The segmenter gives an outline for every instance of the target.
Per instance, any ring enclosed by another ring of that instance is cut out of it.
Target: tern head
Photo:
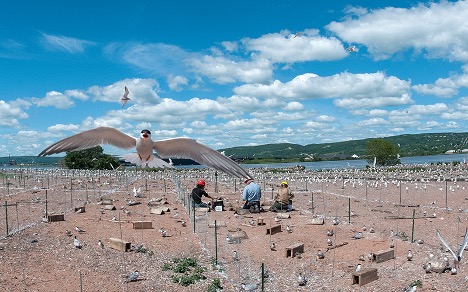
[[[141,132],[141,136],[144,138],[149,138],[151,136],[151,132],[150,131],[145,129],[146,130],[142,130]]]

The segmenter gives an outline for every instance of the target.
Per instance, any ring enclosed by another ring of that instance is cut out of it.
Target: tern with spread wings
[[[123,103],[122,105],[122,109],[125,105],[130,99],[128,96],[129,95],[129,91],[127,87],[125,85],[125,92],[121,99]]]
[[[186,158],[236,177],[247,179],[252,178],[248,172],[242,168],[230,158],[190,138],[177,138],[155,141],[151,140],[151,132],[148,130],[142,130],[139,138],[136,139],[116,129],[108,127],[99,127],[70,136],[51,145],[42,151],[38,156],[45,156],[68,151],[82,150],[94,147],[101,144],[109,144],[124,149],[129,149],[136,148],[137,153],[133,153],[121,156],[128,162],[134,163],[143,167],[163,167],[172,168],[173,166],[153,154],[153,149],[162,158]]]
[[[462,254],[463,252],[468,243],[468,229],[467,229],[465,234],[464,239],[457,253],[455,255],[455,253],[450,247],[441,235],[439,230],[436,230],[437,234],[438,237],[443,244],[450,252],[453,255],[454,259],[454,264],[457,268],[459,265],[460,260],[461,262]]]

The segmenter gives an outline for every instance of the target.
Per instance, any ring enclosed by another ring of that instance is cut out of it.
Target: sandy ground
[[[456,274],[424,271],[423,266],[426,262],[443,263],[445,256],[453,266],[453,258],[442,245],[436,234],[437,228],[454,251],[458,250],[468,225],[468,165],[438,165],[366,172],[361,170],[303,171],[292,169],[255,169],[250,171],[262,187],[264,209],[268,206],[280,182],[287,180],[294,194],[293,211],[280,214],[290,218],[276,219],[276,212],[237,215],[235,211],[243,205],[240,199],[243,186],[240,182],[208,169],[155,172],[100,172],[26,169],[3,172],[1,191],[2,204],[0,214],[0,291],[191,291],[204,291],[218,278],[224,291],[242,291],[252,286],[261,292],[262,280],[262,263],[264,270],[264,291],[401,291],[418,280],[422,285],[417,291],[465,291],[468,284],[468,262],[462,259]],[[172,281],[173,271],[161,268],[176,258],[195,258],[204,269],[205,279],[186,287]],[[187,198],[196,181],[201,178],[206,179],[208,193],[224,200],[225,211],[194,211],[188,208]],[[353,283],[353,272],[359,262],[363,269],[376,269],[378,278],[361,286]],[[122,239],[134,246],[141,244],[148,252],[120,251],[110,247],[110,238]],[[386,251],[395,254],[394,258],[379,262],[368,260],[369,253],[380,255]],[[47,214],[64,214],[64,221],[41,223],[47,208]],[[135,221],[151,221],[152,229],[133,229]],[[167,203],[159,206],[168,209],[164,214],[151,214],[151,208],[157,208],[155,200]],[[125,276],[136,270],[141,274],[136,282],[125,283]],[[295,244],[303,245],[303,253],[293,254],[289,248]],[[111,200],[116,210],[104,210],[103,200]],[[298,285],[298,273],[305,275],[307,282],[305,286]],[[74,235],[84,244],[80,250],[73,246]],[[142,198],[134,198],[133,187],[140,189]],[[318,249],[325,253],[323,260],[316,257]],[[408,249],[414,253],[412,261],[407,260]],[[362,232],[363,239],[351,238],[358,232]],[[75,213],[80,206],[85,206],[85,212]],[[228,235],[235,240],[231,244],[225,239]],[[66,229],[73,232],[71,238],[65,234]],[[333,230],[334,236],[327,236],[327,230]],[[98,246],[98,239],[104,243],[104,249]],[[86,232],[75,232],[77,225]],[[338,218],[339,224],[333,225],[333,218]],[[259,218],[263,220],[263,225],[257,225]],[[323,220],[323,225],[311,224]],[[162,237],[161,228],[168,236]],[[286,231],[289,224],[293,232]]]

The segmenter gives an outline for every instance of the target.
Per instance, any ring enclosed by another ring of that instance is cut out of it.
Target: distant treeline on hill
[[[368,138],[370,139],[354,140],[332,143],[327,143],[303,145],[287,143],[271,144],[252,146],[244,146],[222,149],[219,150],[236,160],[247,162],[250,160],[280,160],[311,161],[330,160],[351,159],[356,158],[363,159],[366,152],[367,143],[376,138]],[[439,133],[417,134],[409,134],[387,137],[382,138],[392,142],[400,147],[400,157],[421,156],[443,154],[452,151],[456,153],[468,152],[468,132],[462,133]]]
[[[368,139],[344,141],[340,142],[303,145],[287,143],[269,144],[254,146],[243,146],[221,149],[217,150],[237,161],[247,163],[252,162],[256,163],[260,161],[268,163],[285,161],[286,162],[296,162],[330,160],[351,159],[365,159],[365,155],[367,143],[375,138],[368,138]],[[382,138],[392,142],[400,147],[400,156],[402,157],[434,155],[448,153],[463,153],[468,152],[468,132],[462,133],[439,133],[417,134],[409,134],[387,137]],[[58,157],[14,156],[9,157],[0,157],[0,165],[7,165],[13,162],[19,165],[24,164],[55,165],[59,164],[63,157]],[[196,163],[188,159],[172,159],[174,165],[191,165]]]

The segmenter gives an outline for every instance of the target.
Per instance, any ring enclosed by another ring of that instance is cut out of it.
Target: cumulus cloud
[[[95,45],[95,42],[80,39],[72,37],[68,37],[60,35],[54,35],[42,33],[43,41],[46,46],[49,50],[53,50],[66,52],[74,54],[75,53],[82,53],[86,48],[86,47]]]
[[[364,99],[385,98],[391,101],[386,104],[403,104],[407,103],[411,100],[408,94],[410,87],[410,82],[399,79],[393,76],[386,76],[383,72],[359,74],[353,74],[346,72],[330,76],[322,77],[315,74],[309,73],[297,76],[286,84],[276,79],[273,83],[267,85],[263,84],[250,84],[242,85],[234,89],[235,93],[241,95],[248,95],[261,96],[267,98],[284,98],[304,100],[304,99],[345,97],[349,99],[341,101],[337,101],[337,106],[347,107],[346,104],[352,102],[356,99]]]
[[[440,78],[435,81],[434,84],[421,84],[415,85],[411,88],[417,92],[428,95],[435,95],[435,96],[448,98],[458,94],[458,89],[462,87],[467,88],[468,86],[468,74],[456,75],[456,74],[447,78]]]
[[[3,101],[5,100],[0,100],[0,126],[13,127],[18,127],[20,126],[19,119],[26,119],[28,118],[28,114],[23,111],[18,107],[10,104],[10,103]]]
[[[466,37],[468,30],[465,17],[468,13],[468,1],[443,1],[439,3],[420,4],[407,9],[403,8],[387,7],[382,9],[366,10],[360,10],[357,15],[350,11],[350,15],[340,22],[334,21],[325,27],[346,42],[363,44],[376,59],[386,59],[399,51],[410,49],[414,49],[419,52],[424,52],[427,58],[446,58],[453,61],[468,62],[468,41]]]
[[[139,104],[143,105],[159,103],[160,102],[160,98],[157,92],[159,89],[159,85],[157,81],[153,79],[146,79],[134,78],[132,79],[126,79],[119,81],[107,86],[92,86],[87,89],[87,93],[95,100],[107,102],[113,102],[118,103],[123,95],[125,86],[129,89],[129,95],[130,101],[127,105],[135,104]]]
[[[187,85],[188,83],[188,79],[185,77],[177,75],[178,76],[169,75],[171,76],[168,76],[167,80],[169,88],[173,90],[178,92],[182,90],[181,84],[182,85]]]
[[[206,76],[216,83],[223,84],[240,81],[245,82],[266,82],[272,77],[272,64],[268,61],[264,59],[260,59],[252,61],[237,61],[221,56],[214,56],[206,55],[201,58],[193,58],[188,61],[194,71],[199,74]]]
[[[67,109],[72,107],[75,106],[75,102],[68,96],[67,95],[60,92],[55,91],[51,91],[46,93],[45,97],[41,98],[31,98],[31,102],[36,105],[40,107],[54,107],[58,109]]]
[[[246,38],[242,40],[246,50],[254,52],[253,58],[267,59],[275,63],[288,63],[308,61],[328,61],[341,59],[346,57],[347,53],[342,44],[338,39],[331,37],[330,38],[319,36],[319,31],[309,29],[296,36],[292,35],[289,31],[285,31],[278,33],[267,34],[255,39]]]

